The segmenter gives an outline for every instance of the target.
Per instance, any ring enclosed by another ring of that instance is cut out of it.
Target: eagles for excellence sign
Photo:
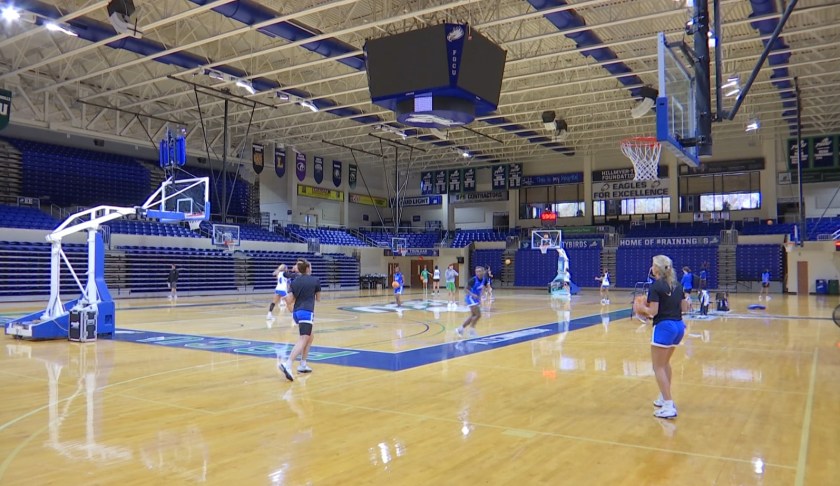
[[[668,179],[660,179],[651,181],[627,181],[599,182],[593,183],[593,200],[613,200],[639,198],[654,197],[669,197]]]

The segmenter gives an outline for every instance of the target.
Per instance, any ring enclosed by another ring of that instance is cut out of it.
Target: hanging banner
[[[505,190],[507,187],[507,181],[508,165],[497,165],[492,168],[492,190]]]
[[[693,246],[716,245],[720,243],[720,238],[716,236],[699,236],[697,237],[662,237],[640,238],[622,238],[619,243],[621,247],[635,247],[658,246],[674,247],[689,246]]]
[[[408,197],[401,199],[401,206],[404,207],[431,206],[442,205],[442,195],[432,195],[430,196]],[[389,206],[394,207],[394,198],[389,199]]]
[[[264,146],[260,144],[252,144],[252,165],[253,169],[256,174],[260,174],[263,170],[264,166]]]
[[[306,159],[306,155],[302,153],[296,152],[296,174],[299,181],[303,181],[305,179],[307,170],[306,169],[307,162]]]
[[[453,169],[448,171],[448,177],[449,181],[448,186],[448,194],[459,193],[462,191],[462,169]]]
[[[300,196],[304,196],[314,198],[325,199],[335,201],[344,201],[344,192],[312,186],[297,184],[297,194]]]
[[[798,160],[802,160],[802,168],[806,169],[810,167],[809,161],[810,157],[810,153],[808,139],[803,138],[801,141],[799,156],[801,158],[797,160],[796,139],[788,139],[789,168],[796,169],[797,167]]]
[[[323,157],[316,156],[314,159],[314,179],[317,184],[321,184],[323,182],[324,170],[324,161]]]
[[[635,181],[603,182],[593,182],[592,187],[594,200],[615,200],[652,197],[667,197],[670,195],[668,185],[668,179],[661,179],[650,181]]]
[[[463,171],[463,192],[474,192],[476,189],[476,168],[464,168]]]
[[[715,161],[705,162],[698,167],[690,167],[682,164],[679,168],[680,175],[714,174],[725,173],[735,173],[765,170],[765,159],[761,158],[744,159],[721,161]]]
[[[0,89],[0,130],[4,129],[9,123],[11,115],[12,103],[12,94],[9,90]]]
[[[357,182],[358,168],[356,164],[350,164],[348,168],[348,183],[350,188],[353,189],[356,187]]]
[[[420,189],[421,194],[425,195],[434,194],[434,186],[433,182],[434,174],[433,172],[421,172]]]
[[[635,178],[635,170],[631,167],[625,167],[616,169],[597,170],[592,172],[592,182],[598,182],[631,181]],[[658,168],[658,178],[667,178],[669,175],[668,166],[660,165]]]
[[[434,177],[434,194],[447,194],[447,170],[440,170],[435,172]]]
[[[812,167],[816,169],[821,169],[833,167],[837,164],[838,144],[838,138],[835,136],[820,136],[812,139]]]
[[[603,239],[563,239],[563,245],[564,249],[577,249],[596,248],[600,248],[603,244]]]
[[[351,193],[348,195],[350,204],[351,203],[372,206],[382,207],[384,208],[388,207],[388,200],[385,198],[366,195]]]
[[[342,180],[342,162],[333,160],[333,167],[332,171],[333,177],[333,183],[335,187],[340,187]]]
[[[517,189],[521,187],[522,177],[523,176],[522,165],[521,163],[517,163],[513,164],[509,164],[508,169],[508,189]]]
[[[284,176],[286,169],[286,155],[285,148],[281,146],[276,146],[274,152],[274,160],[275,172],[277,176],[281,178]]]
[[[548,186],[583,183],[583,172],[576,172],[574,173],[563,173],[542,175],[530,176],[525,176],[521,178],[521,185],[525,187]]]
[[[508,201],[508,191],[486,191],[484,192],[473,192],[458,194],[449,194],[449,200],[450,204],[473,203],[478,203],[494,201]]]

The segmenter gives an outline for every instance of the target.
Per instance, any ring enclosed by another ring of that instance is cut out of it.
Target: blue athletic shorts
[[[403,291],[403,286],[398,287],[400,288],[394,289],[394,295],[402,295]]]
[[[275,294],[281,296],[281,297],[285,297],[287,294],[287,292],[283,290],[275,290]]]
[[[654,346],[667,348],[678,346],[684,336],[685,328],[684,321],[664,320],[656,324],[653,329],[651,344]]]
[[[294,321],[298,324],[305,323],[314,323],[314,314],[312,311],[304,310],[296,310],[293,314]]]
[[[468,307],[470,307],[475,306],[480,304],[481,303],[470,294],[467,294],[465,298],[465,302]]]

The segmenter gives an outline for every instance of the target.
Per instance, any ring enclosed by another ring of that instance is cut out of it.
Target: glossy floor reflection
[[[312,362],[313,373],[288,384],[277,372],[274,359],[106,340],[84,345],[60,341],[31,343],[4,337],[0,363],[0,484],[544,484],[833,484],[838,473],[840,390],[840,331],[828,318],[838,298],[777,297],[760,313],[746,310],[755,297],[736,296],[729,315],[691,321],[686,339],[673,358],[675,395],[681,416],[672,422],[652,418],[650,401],[656,394],[649,359],[650,326],[607,313],[627,307],[617,295],[609,309],[600,307],[597,293],[583,294],[568,309],[536,291],[499,291],[478,327],[483,336],[595,315],[594,326],[528,341],[396,372],[382,371]],[[449,311],[415,293],[411,307],[397,314],[385,295],[333,294],[318,306],[316,344],[350,349],[395,352],[418,350],[456,340],[452,331],[465,316],[464,309]],[[118,328],[281,343],[292,342],[296,334],[286,314],[267,327],[265,301],[261,296],[186,298],[171,306],[166,300],[120,301]],[[37,308],[37,304],[1,304],[0,315],[8,316]]]

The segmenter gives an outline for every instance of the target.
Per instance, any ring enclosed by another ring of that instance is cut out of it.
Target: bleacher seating
[[[738,245],[736,249],[736,279],[739,281],[761,281],[761,275],[765,269],[770,269],[771,281],[781,281],[783,276],[783,265],[784,251],[782,245],[776,244],[757,244],[755,245]]]
[[[241,241],[255,241],[278,242],[291,242],[288,238],[281,234],[272,232],[253,224],[237,224],[239,227]],[[203,221],[200,225],[201,229],[208,234],[212,234],[212,222]]]
[[[167,292],[167,279],[171,264],[175,264],[179,269],[178,291],[187,292],[228,291],[237,289],[234,264],[235,260],[231,254],[223,250],[134,246],[125,246],[120,248],[125,254],[125,281],[128,288],[132,293]]]
[[[840,230],[840,216],[836,217],[814,218],[807,218],[806,224],[809,240],[816,240],[819,235],[830,235],[839,230]]]
[[[460,248],[465,247],[474,242],[482,242],[505,241],[508,236],[517,235],[517,230],[502,231],[498,231],[490,229],[483,229],[481,230],[460,230],[456,231],[455,236],[451,245],[452,248]]]
[[[150,176],[148,170],[135,160],[123,156],[15,139],[8,140],[21,152],[23,177],[22,186],[23,196],[43,198],[59,206],[91,206],[100,204],[133,205],[141,203],[150,193]]]
[[[694,274],[698,274],[704,261],[708,263],[710,269],[707,281],[707,287],[713,289],[717,287],[717,246],[711,245],[702,246],[662,247],[655,246],[638,248],[618,247],[616,258],[617,275],[613,276],[613,282],[617,287],[632,288],[638,282],[646,281],[653,257],[660,254],[665,254],[673,260],[674,268],[678,279],[682,277],[682,268],[687,265]]]
[[[725,227],[723,223],[672,223],[663,222],[661,223],[653,223],[643,226],[631,226],[624,235],[627,237],[677,237],[700,236],[718,236]]]
[[[736,225],[736,229],[738,229],[740,235],[765,235],[788,234],[792,234],[794,231],[794,224],[776,224],[770,225],[763,223],[746,223],[744,224]]]
[[[290,233],[300,238],[319,238],[321,244],[326,244],[346,246],[364,247],[368,246],[365,242],[343,230],[325,229],[319,228],[315,229],[309,228],[305,228],[295,225],[288,225],[287,228]]]
[[[545,287],[557,276],[557,252],[550,251],[543,255],[540,251],[531,249],[521,249],[516,252],[515,263],[515,286]],[[569,260],[569,268],[572,282],[581,287],[597,287],[597,282],[593,279],[600,274],[601,260],[601,248],[566,249]]]
[[[400,233],[396,235],[388,232],[377,231],[375,232],[365,232],[365,236],[376,242],[377,246],[386,247],[390,247],[393,237],[406,238],[406,248],[434,248],[439,240],[437,232],[407,233]]]
[[[502,261],[504,249],[478,249],[471,252],[470,265],[472,271],[476,266],[489,267],[493,273],[495,280],[501,277],[503,261]]]
[[[58,226],[59,222],[45,213],[37,209],[28,207],[5,205],[0,205],[0,227],[11,228],[46,230],[51,230]]]
[[[165,223],[154,221],[128,220],[117,220],[107,224],[110,228],[112,234],[125,234],[147,236],[181,237],[190,238],[201,238],[201,235],[179,224]]]
[[[16,297],[42,295],[48,295],[50,290],[50,272],[51,248],[48,243],[33,243],[1,241],[0,246],[0,297]],[[87,258],[86,245],[78,244],[64,244],[62,249],[76,269],[86,269]],[[78,296],[81,292],[70,272],[63,266],[61,274],[61,292],[67,296]]]

